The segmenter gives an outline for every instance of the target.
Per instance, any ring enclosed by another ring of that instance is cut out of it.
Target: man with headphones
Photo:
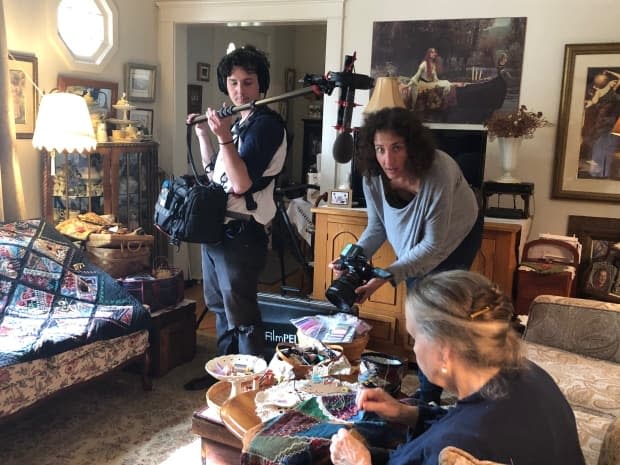
[[[209,107],[206,111],[207,121],[196,125],[203,165],[213,181],[221,184],[228,193],[227,209],[235,217],[226,219],[224,239],[220,244],[201,244],[204,299],[207,307],[216,314],[217,355],[236,353],[262,356],[264,348],[264,332],[257,297],[259,275],[266,263],[268,240],[264,226],[272,220],[276,211],[274,196],[275,177],[283,169],[287,148],[287,135],[285,125],[280,115],[264,105],[239,112],[240,117],[233,124],[232,117],[219,118],[215,109]],[[230,98],[234,106],[247,104],[266,94],[270,82],[269,63],[266,54],[249,44],[224,56],[217,67],[218,88]],[[185,387],[200,389],[209,384],[195,380],[194,386]],[[210,132],[217,138],[218,150],[214,149],[210,137]],[[188,122],[197,115],[188,115]]]

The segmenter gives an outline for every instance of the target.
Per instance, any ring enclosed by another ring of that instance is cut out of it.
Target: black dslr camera
[[[385,279],[389,279],[393,276],[389,272],[380,268],[372,267],[364,253],[362,248],[354,244],[347,244],[342,251],[339,259],[334,263],[339,270],[344,272],[341,276],[332,282],[330,286],[326,291],[326,298],[343,312],[348,313],[353,313],[353,306],[358,297],[355,293],[355,289],[375,277]]]

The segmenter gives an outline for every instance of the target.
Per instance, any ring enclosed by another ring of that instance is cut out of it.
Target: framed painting
[[[294,69],[290,68],[288,68],[285,72],[285,92],[289,92],[295,89],[295,83],[296,73]]]
[[[188,84],[187,91],[187,114],[194,113],[199,114],[203,113],[202,104],[202,93],[203,89],[202,85],[192,84]]]
[[[151,109],[137,108],[130,111],[129,118],[133,121],[138,121],[139,126],[145,136],[152,136],[153,132],[153,110]]]
[[[157,67],[153,65],[137,64],[128,62],[125,66],[125,90],[127,100],[131,101],[152,102],[155,100],[156,81],[156,73]]]
[[[620,201],[620,135],[614,127],[620,118],[620,43],[602,43],[598,44],[567,44],[565,48],[564,65],[556,145],[554,175],[552,197],[559,198],[616,202]]]
[[[57,86],[59,90],[68,92],[83,96],[90,91],[95,103],[89,110],[92,113],[101,113],[108,117],[115,117],[115,112],[113,105],[117,103],[118,95],[118,84],[111,82],[94,80],[68,76],[64,75],[59,75],[57,81]]]
[[[37,103],[38,103],[36,86],[38,83],[38,62],[36,56],[28,54],[22,54],[13,52],[9,52],[9,59],[8,63],[9,73],[9,83],[14,112],[16,135],[16,139],[28,139],[32,138],[36,119]]]
[[[578,238],[582,246],[581,257],[578,274],[579,282],[579,294],[583,296],[585,291],[592,287],[591,278],[595,277],[592,271],[594,263],[605,262],[618,268],[620,267],[620,250],[617,246],[620,242],[620,218],[614,218],[579,216],[569,215],[568,221],[567,234]]]
[[[475,124],[481,127],[494,111],[499,110],[508,112],[517,108],[519,103],[524,45],[527,19],[523,17],[398,21],[373,22],[371,73],[372,77],[397,76],[401,93],[407,107],[414,111],[425,123],[452,124]],[[398,36],[407,40],[395,40]]]
[[[197,63],[197,80],[209,82],[207,81],[210,81],[210,64],[206,63],[202,63],[201,62]]]

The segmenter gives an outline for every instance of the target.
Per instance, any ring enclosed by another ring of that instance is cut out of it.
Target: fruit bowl
[[[217,357],[210,360],[205,364],[205,369],[210,375],[219,380],[229,382],[231,385],[230,399],[242,391],[242,385],[262,375],[267,370],[267,362],[263,359],[252,355],[236,354],[230,354]]]

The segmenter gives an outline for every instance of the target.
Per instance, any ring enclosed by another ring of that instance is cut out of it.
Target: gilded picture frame
[[[596,43],[592,44],[565,44],[563,76],[555,149],[555,161],[552,197],[581,200],[616,202],[620,201],[620,136],[612,134],[612,128],[620,116],[620,43]]]

